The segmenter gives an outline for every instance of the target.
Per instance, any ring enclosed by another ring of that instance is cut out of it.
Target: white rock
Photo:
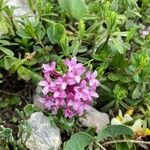
[[[31,11],[26,1],[27,0],[8,0],[7,3],[8,6],[11,7],[13,6],[17,8],[14,10],[14,16],[17,16],[15,17],[20,16],[27,14],[32,12]]]
[[[45,109],[43,105],[42,103],[41,105],[40,99],[41,101],[41,96],[40,95],[42,92],[42,87],[41,86],[37,86],[35,92],[33,96],[33,101],[35,106],[36,106],[42,110],[44,110]]]
[[[61,140],[60,131],[58,127],[52,127],[52,126],[48,118],[41,112],[36,112],[35,114],[34,112],[28,120],[29,126],[30,126],[32,130],[31,134],[27,139],[25,143],[26,147],[30,150],[58,150],[61,144]],[[27,134],[24,130],[24,132],[22,136],[23,141],[25,141]]]
[[[20,20],[23,15],[26,15],[28,19],[32,22],[36,21],[35,20],[35,14],[33,14],[33,13],[30,9],[27,3],[27,0],[7,0],[6,3],[7,6],[10,7],[15,7],[13,14],[13,20]],[[7,34],[8,33],[7,24],[6,26],[5,22],[1,21],[3,22],[0,22],[0,38],[3,34]]]
[[[14,11],[14,16],[20,16],[26,14],[30,12],[29,7],[28,7],[26,2],[23,0],[8,0],[7,3],[8,6],[10,7],[14,6],[12,7],[16,7]]]
[[[106,113],[102,113],[93,108],[91,108],[87,111],[86,111],[84,116],[80,118],[80,121],[84,127],[85,126],[95,128],[97,133],[104,127],[108,124],[110,123],[110,121],[108,115]]]

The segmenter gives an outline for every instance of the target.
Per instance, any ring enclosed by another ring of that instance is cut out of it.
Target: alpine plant
[[[64,65],[66,65],[68,71],[63,74],[60,74],[56,69],[56,62],[52,62],[49,64],[44,64],[42,65],[44,80],[40,81],[39,84],[42,88],[42,96],[40,100],[40,102],[46,109],[50,110],[53,114],[57,114],[58,110],[63,110],[64,112],[65,117],[67,117],[72,118],[72,117],[77,115],[79,116],[83,115],[84,111],[89,109],[93,101],[93,98],[98,98],[98,94],[96,93],[96,89],[99,85],[100,84],[98,80],[96,79],[97,75],[96,71],[92,72],[87,70],[86,69],[81,63],[77,63],[77,59],[74,56],[71,60],[67,59],[64,61]]]

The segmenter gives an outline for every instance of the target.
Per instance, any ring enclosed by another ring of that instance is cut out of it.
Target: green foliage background
[[[5,1],[0,0],[0,74],[0,87],[4,87],[5,82],[10,82],[6,78],[6,74],[15,75],[16,80],[19,82],[23,80],[27,83],[31,83],[35,85],[40,81],[42,77],[40,68],[43,63],[47,63],[53,60],[59,64],[58,70],[63,69],[62,61],[67,57],[71,57],[76,56],[78,60],[83,63],[86,67],[93,70],[97,70],[98,74],[98,78],[101,82],[101,86],[98,90],[100,97],[96,101],[95,107],[100,110],[107,112],[110,110],[115,113],[120,109],[125,110],[129,108],[134,108],[136,113],[135,118],[141,118],[145,120],[145,126],[149,128],[150,126],[150,42],[150,37],[149,32],[145,37],[144,35],[145,29],[147,33],[150,25],[150,0],[66,0],[27,0],[29,6],[34,17],[24,16],[20,18],[14,17],[13,13],[14,9],[8,7]],[[5,107],[16,107],[19,98],[13,97],[6,98],[0,101],[0,109],[5,109]]]

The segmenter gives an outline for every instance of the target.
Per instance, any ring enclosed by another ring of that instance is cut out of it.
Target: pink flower
[[[55,105],[62,107],[65,107],[66,105],[66,103],[64,99],[62,98],[58,98],[56,99],[55,100]]]
[[[99,86],[100,82],[96,79],[97,75],[97,71],[94,71],[93,73],[89,71],[86,73],[86,76],[89,81],[89,85],[95,88],[98,86]]]
[[[54,72],[56,64],[57,63],[53,62],[50,64],[43,64],[42,67],[44,75],[45,81],[46,79],[49,83],[51,79],[50,76],[50,74],[51,76],[53,72]]]
[[[99,85],[99,81],[96,79],[97,73],[96,71],[93,73],[89,71],[87,72],[85,68],[82,63],[77,63],[77,61],[76,57],[74,57],[70,60],[66,59],[65,62],[68,68],[67,72],[61,75],[56,71],[56,64],[57,63],[53,62],[50,64],[45,64],[42,66],[43,70],[44,78],[45,79],[38,83],[42,88],[43,97],[42,97],[40,101],[44,107],[51,111],[53,114],[57,114],[57,113],[60,109],[64,111],[65,118],[66,117],[67,117],[71,118],[76,115],[80,116],[84,114],[84,111],[88,109],[92,103],[93,102],[93,98],[97,98],[98,94],[96,93],[96,89]]]
[[[49,111],[52,107],[53,105],[54,107],[54,102],[51,101],[49,97],[50,96],[45,96],[45,97],[40,99],[40,101],[44,107],[46,107]]]
[[[56,86],[53,81],[49,80],[51,81],[43,80],[39,82],[39,85],[43,87],[43,90],[42,91],[44,95],[46,95],[50,92],[53,92],[56,88]]]
[[[68,72],[67,76],[71,79],[75,79],[73,80],[78,83],[81,81],[81,75],[84,73],[85,69],[83,68],[79,68],[81,69],[75,69],[69,72]]]
[[[67,86],[68,82],[67,77],[66,75],[61,76],[63,77],[58,77],[57,81],[56,79],[56,84],[61,86],[62,90],[65,90]]]
[[[91,87],[89,90],[89,95],[95,98],[98,98],[99,96]]]
[[[76,111],[79,116],[83,115],[85,109],[86,110],[88,108],[88,104],[86,104],[82,101],[80,100],[82,99],[71,99],[68,104],[69,105],[66,105],[71,107],[72,106],[75,111]]]
[[[77,64],[78,66],[76,57],[74,57],[70,60],[67,59],[64,61],[67,66],[68,66],[70,72],[72,70],[76,67]]]
[[[74,109],[76,110],[78,115],[80,116],[84,114],[84,111],[89,109],[89,105],[84,102],[79,101],[79,103],[75,103],[78,105],[74,105]]]
[[[65,113],[65,117],[67,117],[71,118],[75,115],[72,109],[71,111],[71,108],[66,108]]]
[[[54,98],[65,98],[67,96],[65,91],[61,89],[62,88],[58,86],[54,92],[54,94],[53,92]]]
[[[89,91],[87,95],[86,95],[88,100],[89,100],[90,103],[93,99],[94,98],[98,98],[100,96],[91,88],[89,88]]]
[[[48,94],[48,93],[50,89],[50,82],[46,81],[48,80],[42,80],[44,81],[40,81],[39,84],[39,85],[43,87],[43,90],[42,91],[44,95]]]
[[[81,99],[82,97],[83,100],[87,100],[87,95],[89,92],[86,81],[84,80],[82,81],[81,81],[80,85],[75,87],[74,89],[75,93],[76,91],[75,96],[76,99]]]
[[[74,57],[70,60],[66,59],[65,62],[65,63],[68,67],[69,71],[71,71],[75,69],[86,69],[82,66],[84,65],[80,63],[77,63],[77,61],[76,57]]]
[[[67,76],[72,79],[74,79],[78,84],[80,82],[81,78],[81,76],[85,71],[86,70],[84,66],[83,68],[83,65],[81,63],[77,63],[77,61],[76,57],[73,57],[69,62],[68,58],[65,62],[65,63],[68,67],[68,72]]]
[[[53,62],[50,64],[44,64],[42,65],[44,76],[47,80],[49,80],[49,76],[59,77],[60,75],[55,71],[56,65],[56,64],[57,63]]]
[[[43,73],[51,73],[55,70],[56,64],[57,63],[53,62],[50,64],[44,64],[42,65],[43,71]]]

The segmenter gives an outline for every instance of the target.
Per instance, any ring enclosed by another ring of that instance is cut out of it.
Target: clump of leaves
[[[150,0],[134,0],[130,1],[118,0],[57,0],[41,0],[35,1],[27,0],[27,2],[32,14],[28,14],[18,18],[17,19],[14,15],[15,8],[8,7],[6,1],[0,0],[0,72],[0,87],[2,87],[2,97],[6,97],[6,106],[0,96],[0,104],[1,108],[12,107],[16,106],[17,100],[12,100],[16,104],[10,104],[11,100],[8,97],[16,95],[12,89],[8,89],[5,85],[9,85],[11,79],[7,76],[15,76],[15,81],[12,85],[16,85],[22,80],[24,85],[31,83],[35,85],[42,79],[40,68],[43,63],[47,63],[51,61],[55,61],[59,64],[57,69],[61,71],[63,67],[62,63],[65,58],[71,58],[75,55],[80,63],[81,62],[90,70],[97,70],[98,74],[98,78],[101,82],[101,89],[97,91],[100,96],[95,105],[98,109],[107,112],[111,110],[112,114],[117,112],[120,108],[123,112],[131,106],[136,112],[133,118],[140,118],[144,120],[146,128],[150,128],[149,118],[150,110],[149,96],[150,86],[150,37],[149,26],[150,22],[149,16],[150,4]],[[73,126],[68,131],[65,126],[62,130],[66,130],[72,134],[77,130]],[[27,98],[22,99],[19,94],[20,101],[27,103]],[[116,148],[120,149],[120,145],[116,144]],[[84,144],[83,147],[92,146]],[[62,118],[63,125],[66,125]],[[91,139],[89,135],[86,139]],[[55,119],[59,122],[59,118]],[[82,130],[81,126],[78,130]],[[19,92],[17,91],[17,96]]]

